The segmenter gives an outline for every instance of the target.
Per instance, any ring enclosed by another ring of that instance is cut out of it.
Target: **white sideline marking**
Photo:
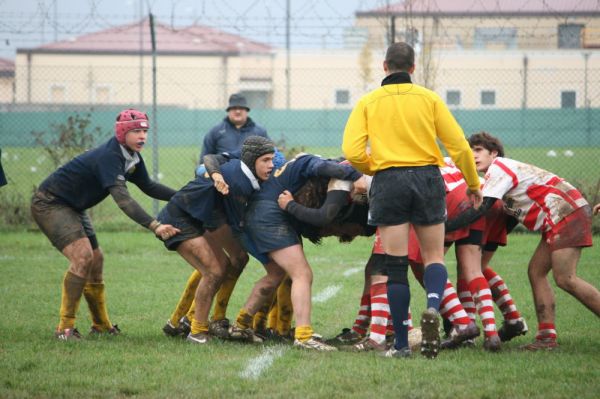
[[[355,274],[365,269],[362,267],[356,267],[358,268],[354,268],[346,270],[343,274],[343,276],[347,277],[351,275]]]
[[[334,286],[329,286],[327,287],[317,295],[313,296],[312,300],[314,303],[325,302],[337,294],[337,292],[343,287],[340,285],[332,285]]]
[[[272,365],[275,359],[282,356],[285,351],[284,347],[270,347],[265,349],[263,353],[259,356],[255,358],[251,359],[246,367],[240,374],[241,378],[253,379],[255,380],[259,378],[262,373]]]

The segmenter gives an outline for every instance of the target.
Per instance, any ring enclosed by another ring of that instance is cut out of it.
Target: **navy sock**
[[[439,311],[440,304],[448,277],[447,271],[444,265],[440,263],[435,263],[426,265],[423,278],[427,296],[427,308],[433,308]]]
[[[410,301],[410,290],[407,278],[408,260],[408,256],[394,256],[386,255],[385,261],[386,271],[388,275],[387,290],[390,312],[392,317],[395,335],[395,349],[401,349],[408,346],[408,326],[407,324]]]

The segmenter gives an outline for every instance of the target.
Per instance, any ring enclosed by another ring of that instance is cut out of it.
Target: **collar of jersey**
[[[244,162],[240,162],[241,167],[242,171],[250,181],[254,190],[260,190],[260,186],[258,181],[252,172],[249,168]]]
[[[140,158],[137,152],[134,152],[132,156],[123,145],[119,144],[121,150],[126,162],[125,165],[125,173],[138,163],[140,162]]]

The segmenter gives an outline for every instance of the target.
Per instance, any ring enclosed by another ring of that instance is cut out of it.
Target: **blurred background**
[[[143,1],[92,0],[78,1],[42,0],[0,1],[0,135],[1,161],[10,184],[0,190],[0,227],[31,227],[28,207],[31,192],[49,173],[78,153],[102,143],[111,136],[115,117],[122,108],[135,107],[148,112],[152,126],[149,145],[142,154],[154,177],[177,189],[192,178],[205,134],[226,116],[227,100],[232,93],[242,93],[248,100],[251,116],[290,155],[301,150],[332,157],[341,155],[340,144],[347,116],[360,96],[379,85],[384,76],[382,63],[386,47],[393,41],[406,41],[416,49],[416,70],[412,81],[435,91],[445,100],[467,135],[484,130],[503,139],[507,156],[546,168],[576,185],[592,203],[600,202],[600,1],[596,0],[436,0],[377,1],[373,0],[219,0],[191,1],[183,0]],[[108,201],[93,210],[94,223],[102,228],[133,227],[117,208]],[[159,207],[130,188],[148,210]]]

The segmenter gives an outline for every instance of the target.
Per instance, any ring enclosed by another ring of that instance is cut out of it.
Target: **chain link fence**
[[[152,111],[152,83],[149,75],[143,79],[140,94],[140,80],[120,78],[129,72],[108,66],[93,71],[94,77],[77,67],[48,65],[27,76],[17,69],[14,101],[0,103],[0,144],[3,165],[9,184],[0,190],[1,225],[32,226],[29,214],[29,199],[34,188],[62,162],[52,155],[67,144],[58,137],[70,121],[76,125],[83,120],[87,124],[78,132],[92,137],[94,146],[111,137],[115,117],[120,110],[127,107],[142,108],[158,121],[151,129],[148,146],[142,154],[149,170],[163,183],[177,189],[193,178],[204,135],[227,115],[224,110],[228,94],[241,91],[246,94],[252,107],[250,117],[265,128],[279,146],[290,152],[305,151],[329,157],[339,156],[344,126],[353,105],[361,94],[379,85],[379,72],[369,81],[364,80],[364,71],[357,67],[314,70],[298,68],[291,71],[292,80],[291,93],[284,79],[275,78],[260,87],[215,78],[223,70],[183,68],[157,72],[158,107]],[[600,71],[596,69],[530,68],[523,70],[499,67],[495,69],[438,69],[432,86],[448,104],[467,135],[484,130],[503,139],[508,157],[531,163],[556,173],[578,187],[592,204],[600,201]],[[110,200],[92,210],[95,225],[104,228],[131,228],[131,223]],[[129,189],[148,211],[153,209],[152,202],[135,188]],[[286,70],[277,68],[269,72],[273,76],[285,76]],[[66,83],[68,90],[51,84],[59,80]],[[424,77],[417,73],[414,80],[417,84]],[[140,95],[149,100],[139,105]],[[289,110],[285,105],[286,95],[289,100]],[[110,81],[110,85],[97,84]]]

